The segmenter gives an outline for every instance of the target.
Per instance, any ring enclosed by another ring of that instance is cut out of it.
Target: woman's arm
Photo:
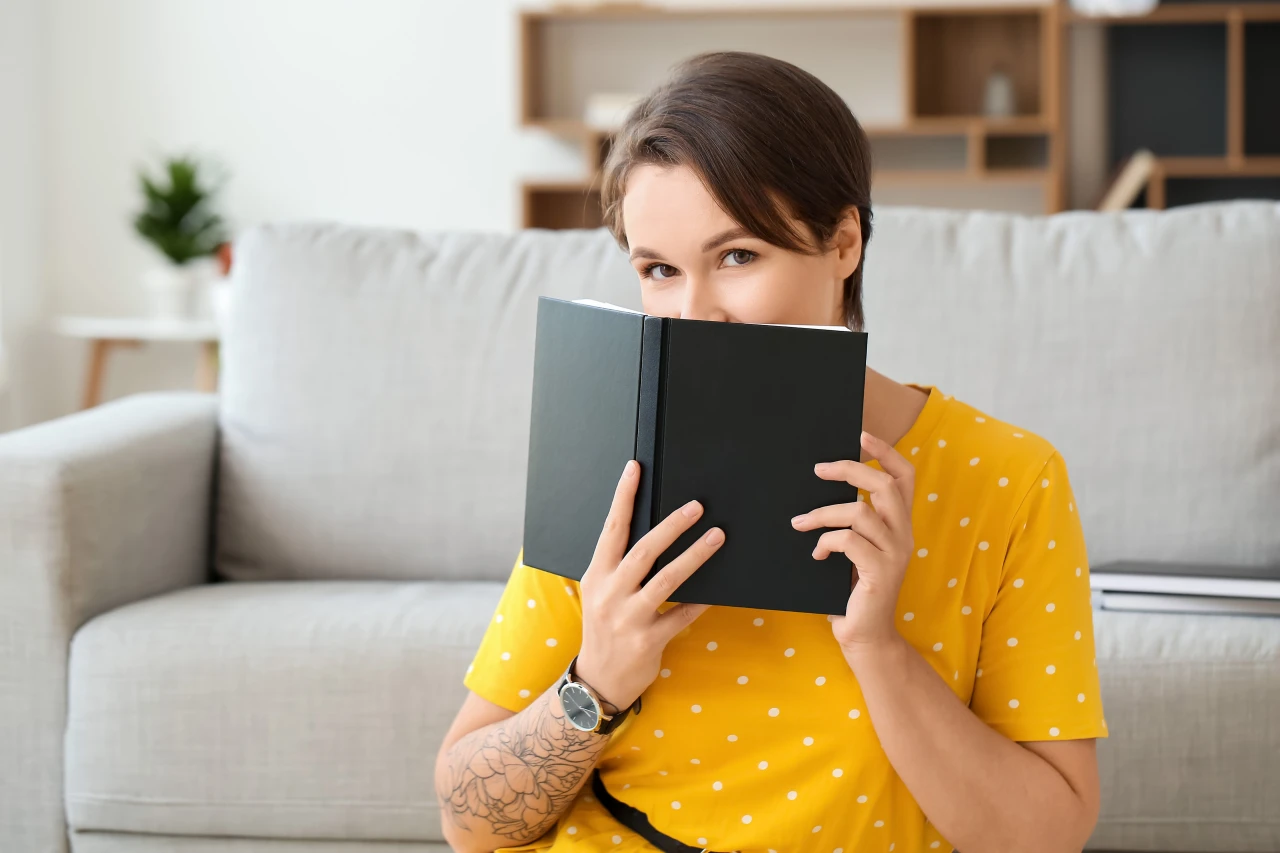
[[[819,559],[841,551],[854,563],[856,582],[844,615],[833,620],[833,633],[858,681],[882,749],[926,815],[947,840],[966,853],[1080,852],[1096,823],[1099,801],[1095,746],[1093,739],[1017,743],[990,727],[965,705],[897,629],[894,615],[906,568],[915,547],[911,521],[915,468],[888,443],[863,432],[862,445],[884,470],[849,460],[818,465],[815,473],[827,480],[841,480],[867,490],[872,500],[821,508],[792,520],[796,529],[837,528],[821,534],[814,556]]]
[[[526,843],[543,835],[573,801],[607,743],[609,736],[582,731],[569,724],[553,688],[549,688],[529,706],[515,714],[471,692],[446,736],[437,758],[435,780],[445,839],[458,852],[473,853]]]
[[[553,685],[516,715],[472,693],[459,713],[438,755],[435,779],[443,813],[446,838],[454,848],[469,853],[530,842],[544,834],[573,801],[608,742],[608,736],[580,731],[567,721]],[[605,703],[627,709],[658,676],[663,652],[669,641],[707,609],[707,605],[680,603],[659,614],[657,610],[724,542],[724,532],[715,526],[645,583],[654,561],[700,518],[704,508],[695,500],[662,519],[628,551],[627,544],[640,465],[633,460],[626,464],[592,559],[579,585],[582,608],[582,640],[574,674],[598,691]]]
[[[899,636],[882,644],[870,644],[844,652],[864,695],[870,719],[887,757],[930,821],[947,840],[966,853],[1028,853],[1032,851],[1080,852],[1092,831],[1099,811],[1099,787],[1094,739],[1019,744],[990,728],[966,707],[931,666],[906,640]]]

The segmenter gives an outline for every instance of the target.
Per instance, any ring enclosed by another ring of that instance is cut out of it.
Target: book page
[[[635,314],[644,314],[644,312],[591,299],[574,299],[574,303],[603,309]],[[790,328],[801,328],[832,331],[850,331],[846,326],[822,325],[782,324],[752,324],[756,325],[777,325]]]

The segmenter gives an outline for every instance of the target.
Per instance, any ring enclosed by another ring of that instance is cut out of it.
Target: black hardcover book
[[[727,541],[669,599],[674,601],[829,614],[843,614],[851,590],[852,566],[841,553],[818,562],[810,556],[822,531],[796,532],[789,519],[821,506],[857,500],[854,486],[819,479],[812,470],[817,462],[859,458],[867,344],[867,335],[840,328],[739,324],[655,317],[589,302],[571,302],[542,297],[538,306],[524,536],[524,564],[578,580],[590,563],[624,465],[634,457],[642,467],[628,547],[687,501],[697,498],[706,509],[700,520],[654,563],[657,572],[714,525],[724,529]]]

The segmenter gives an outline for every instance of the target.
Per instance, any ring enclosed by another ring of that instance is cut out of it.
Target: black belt
[[[607,791],[597,770],[592,773],[592,790],[601,803],[614,819],[640,836],[664,853],[706,853],[706,849],[686,844],[661,832],[652,826],[644,812],[619,800]]]

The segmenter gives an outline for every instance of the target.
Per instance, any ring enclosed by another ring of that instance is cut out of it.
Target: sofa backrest
[[[235,579],[346,578],[505,578],[521,542],[536,296],[587,297],[639,308],[635,275],[605,231],[427,234],[310,224],[259,226],[238,242],[232,313],[224,348],[217,542],[220,573]],[[1093,564],[1127,557],[1237,564],[1280,563],[1280,264],[1280,204],[1257,202],[1118,214],[1070,213],[1048,218],[914,209],[878,209],[867,261],[865,296],[871,366],[898,380],[929,384],[1049,439],[1067,459]]]
[[[1074,212],[1045,217],[907,210],[886,211],[870,243],[866,302],[870,361],[893,378],[932,383],[999,418],[1042,434],[1064,456],[1077,500],[1092,565],[1127,559],[1280,566],[1280,232],[1280,206],[1273,202],[1240,202],[1118,214]]]
[[[219,573],[234,579],[429,578],[506,578],[521,544],[536,297],[591,298],[639,308],[635,274],[607,231],[527,231],[511,235],[420,233],[303,224],[258,226],[238,241],[222,376],[217,555]]]

